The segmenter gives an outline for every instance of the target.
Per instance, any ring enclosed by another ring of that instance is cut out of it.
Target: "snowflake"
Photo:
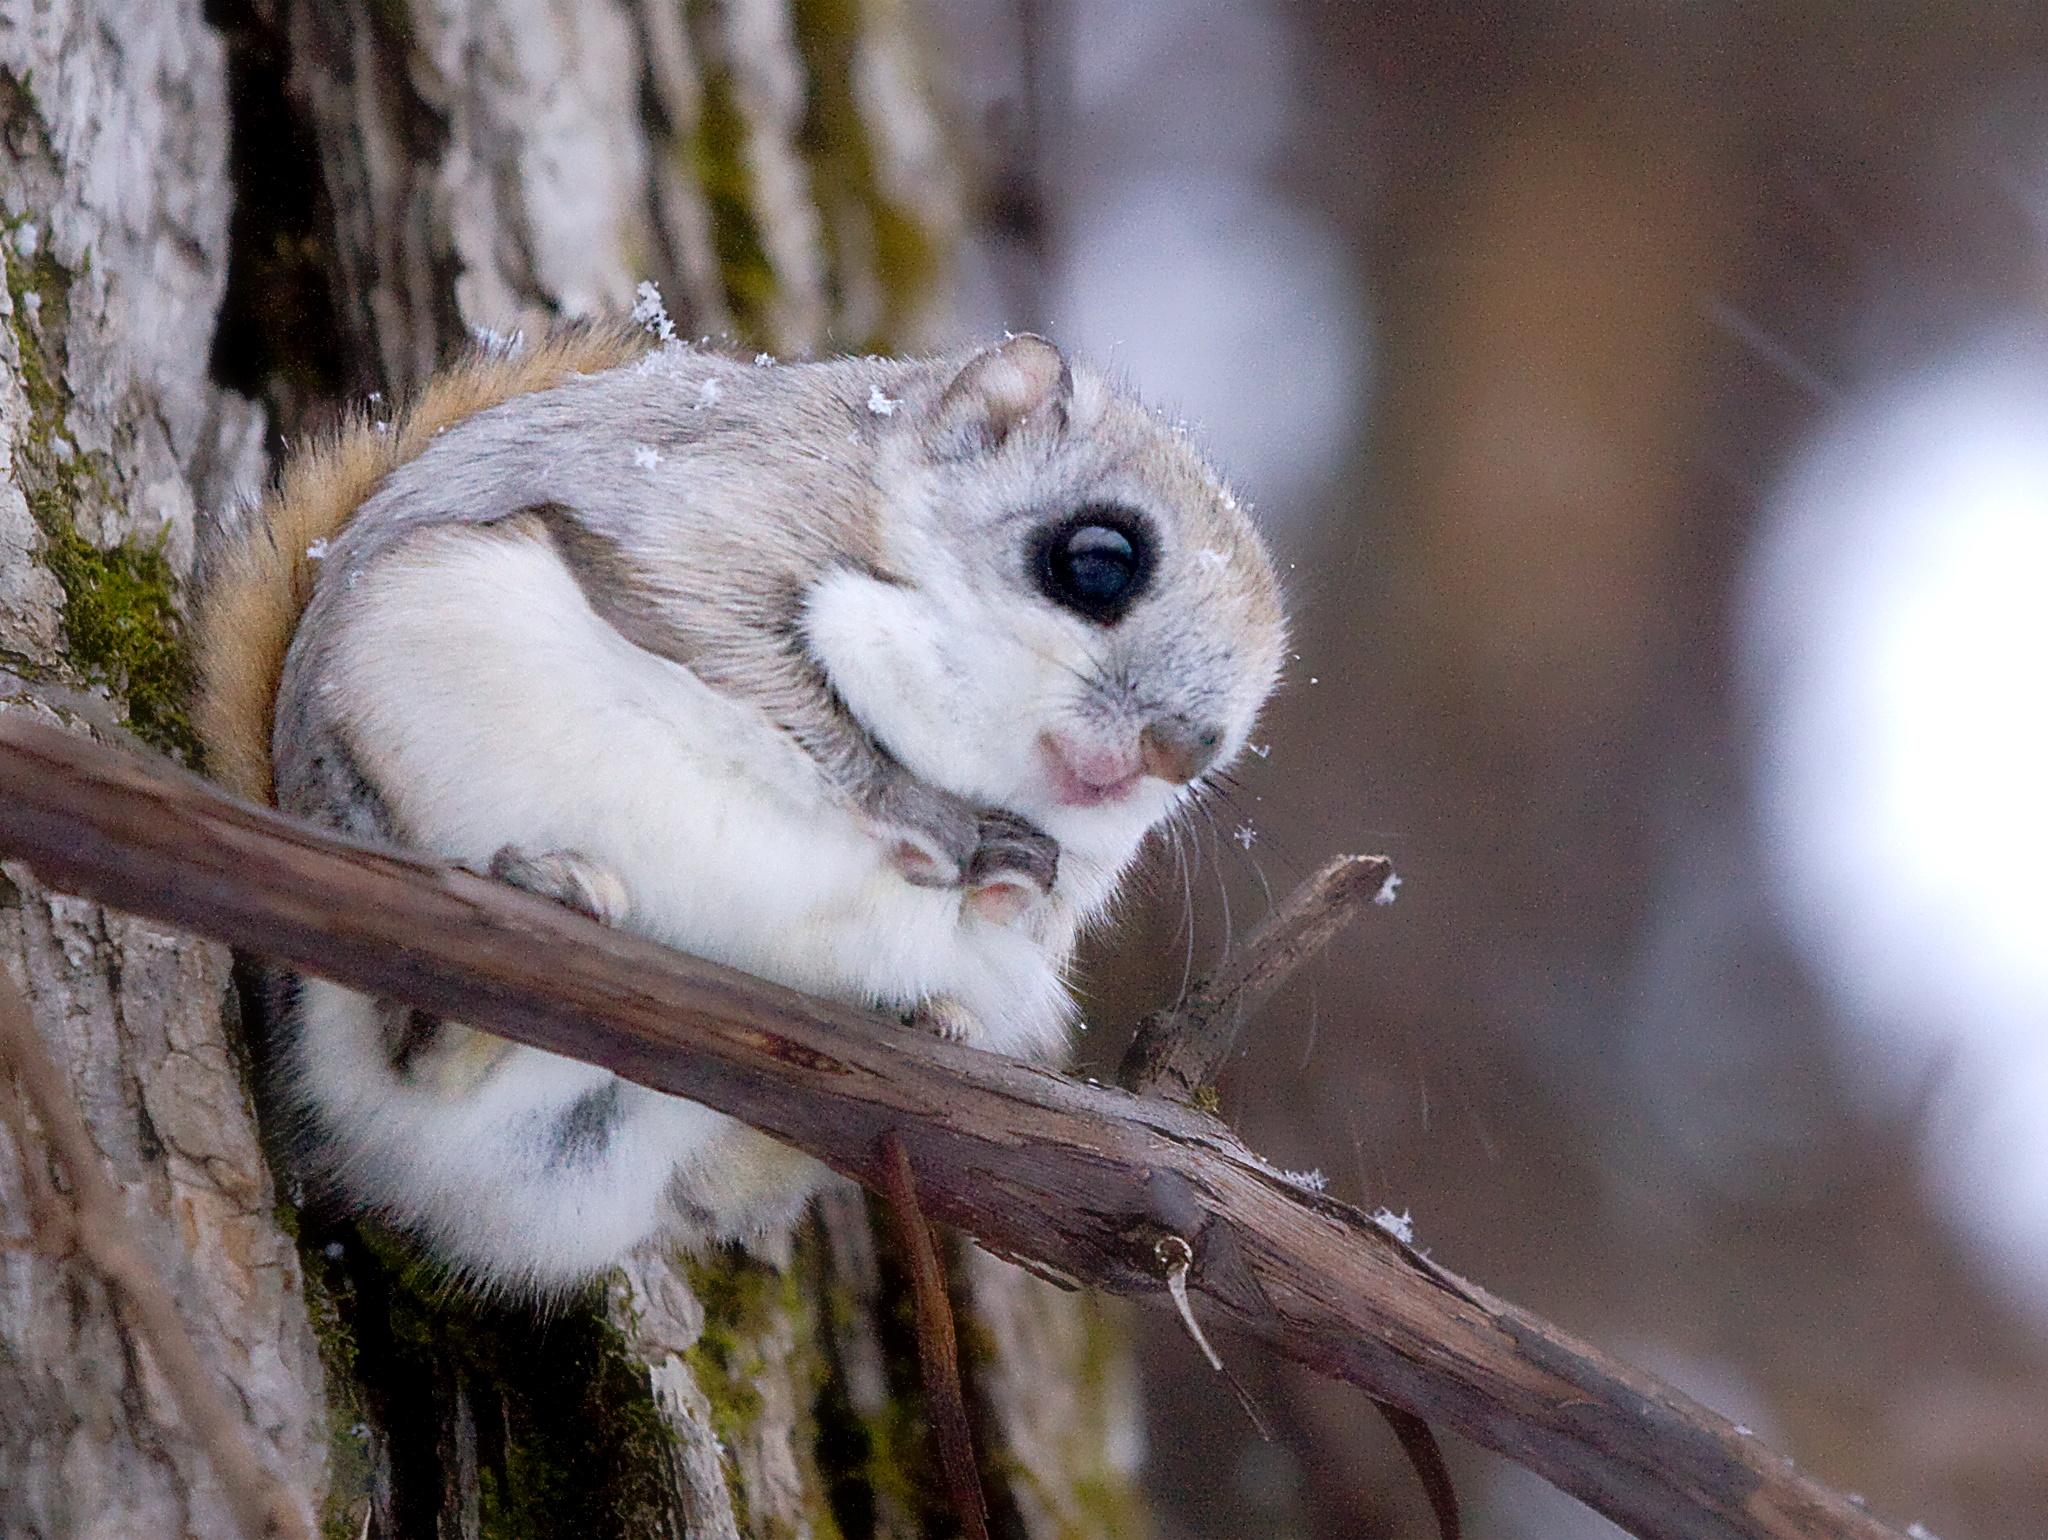
[[[897,399],[888,397],[878,384],[871,391],[867,404],[869,411],[878,416],[892,416],[901,402]]]
[[[1384,1231],[1406,1245],[1412,1245],[1414,1241],[1414,1228],[1411,1211],[1405,1210],[1398,1215],[1382,1206],[1371,1215],[1372,1222]]]
[[[1257,832],[1251,823],[1245,822],[1238,825],[1234,831],[1232,837],[1244,850],[1249,851],[1257,840]]]
[[[328,539],[322,538],[314,540],[306,549],[305,554],[308,560],[317,562],[323,560],[327,557],[329,549]]]
[[[675,333],[674,325],[668,316],[657,285],[650,280],[642,280],[636,288],[636,301],[629,318],[665,342],[673,340]]]
[[[705,379],[700,386],[696,409],[701,410],[714,405],[720,397],[720,385],[716,379]]]
[[[649,445],[636,445],[633,449],[633,462],[637,468],[649,470],[653,469],[661,463],[662,457],[658,450]]]
[[[512,357],[523,351],[525,342],[523,329],[507,335],[485,326],[476,326],[471,329],[473,339],[490,357]]]
[[[766,352],[761,352],[754,355],[753,363],[756,367],[763,368],[771,367],[775,361],[772,355]]]
[[[1398,874],[1390,873],[1374,896],[1373,901],[1378,906],[1390,906],[1395,902],[1402,880]]]

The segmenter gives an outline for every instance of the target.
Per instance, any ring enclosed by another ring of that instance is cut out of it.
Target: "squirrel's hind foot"
[[[488,865],[489,876],[539,897],[553,901],[608,926],[619,926],[630,912],[630,898],[622,880],[608,868],[575,851],[559,850],[533,852],[509,843],[495,852]]]
[[[931,997],[919,1002],[908,1014],[908,1024],[931,1033],[944,1041],[971,1044],[979,1043],[985,1037],[985,1028],[977,1015],[954,997],[944,995]]]

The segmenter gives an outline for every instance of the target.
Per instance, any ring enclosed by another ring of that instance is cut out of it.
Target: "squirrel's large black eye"
[[[1037,553],[1037,576],[1042,591],[1056,603],[1100,623],[1114,623],[1144,587],[1150,572],[1151,550],[1142,522],[1124,509],[1090,507],[1044,532]]]

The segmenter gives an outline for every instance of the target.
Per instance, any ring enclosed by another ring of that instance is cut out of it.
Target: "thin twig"
[[[1440,1540],[1462,1540],[1462,1520],[1456,1488],[1436,1437],[1426,1421],[1391,1403],[1374,1399],[1373,1404],[1392,1430],[1425,1492],[1438,1526]]]
[[[892,1132],[883,1139],[882,1191],[892,1207],[912,1284],[922,1378],[934,1419],[934,1431],[942,1467],[960,1524],[969,1540],[989,1540],[988,1516],[960,1374],[956,1332],[944,1267],[919,1201],[910,1157],[901,1138]]]
[[[1141,1022],[1119,1070],[1119,1082],[1134,1091],[1188,1100],[1213,1081],[1234,1044],[1243,1020],[1299,967],[1322,951],[1367,905],[1385,900],[1395,879],[1392,864],[1385,856],[1340,856],[1301,884],[1216,971],[1200,981],[1177,1006],[1153,1013]]]
[[[350,844],[268,811],[235,802],[191,776],[0,712],[0,851],[28,861],[52,885],[200,932],[345,984],[613,1070],[628,1080],[734,1116],[881,1191],[880,1140],[894,1132],[916,1161],[923,1211],[1043,1273],[1166,1304],[1155,1247],[1162,1234],[1182,1235],[1196,1254],[1189,1281],[1211,1319],[1510,1457],[1639,1535],[1664,1540],[1903,1540],[1901,1532],[1802,1474],[1746,1430],[1422,1257],[1356,1209],[1289,1181],[1199,1112],[1019,1064],[692,958],[451,867]]]
[[[21,1097],[4,1118],[24,1172],[30,1176],[32,1239],[37,1248],[57,1256],[74,1255],[106,1283],[131,1334],[144,1346],[172,1393],[194,1442],[207,1454],[242,1531],[253,1540],[312,1540],[306,1510],[259,1461],[245,1423],[231,1408],[214,1372],[203,1362],[169,1290],[132,1238],[128,1215],[80,1116],[64,1076],[49,1056],[17,986],[0,973],[0,1071],[10,1071]],[[19,1104],[25,1104],[41,1127],[43,1143],[56,1160],[70,1191],[66,1198],[42,1175]]]

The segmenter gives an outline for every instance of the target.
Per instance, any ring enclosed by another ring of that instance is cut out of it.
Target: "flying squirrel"
[[[651,338],[636,327],[564,327],[525,349],[485,348],[437,377],[389,424],[360,419],[290,460],[263,504],[227,526],[208,555],[198,614],[201,731],[211,772],[231,789],[346,834],[463,863],[665,944],[816,994],[880,1008],[993,1050],[1045,1062],[1063,1054],[1076,1012],[1065,980],[1079,930],[1101,918],[1146,835],[1241,749],[1280,669],[1285,629],[1277,577],[1256,527],[1183,433],[1034,334],[930,360],[746,361]],[[646,1243],[700,1245],[783,1233],[825,1177],[824,1167],[699,1104],[318,979],[283,977],[271,1013],[273,1079],[306,1176],[395,1225],[476,1286],[544,1295],[571,1289]]]

